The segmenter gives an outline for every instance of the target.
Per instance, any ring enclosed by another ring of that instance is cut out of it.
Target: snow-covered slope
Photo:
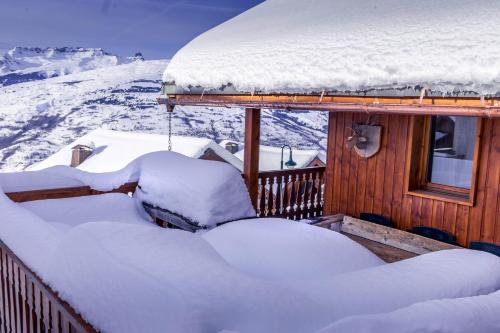
[[[42,160],[53,154],[69,143],[95,129],[103,127],[111,129],[163,134],[167,134],[167,117],[165,109],[157,105],[156,99],[160,92],[162,72],[169,61],[135,61],[127,64],[107,66],[100,68],[37,81],[21,83],[8,86],[0,87],[0,171],[17,171]],[[268,145],[278,145],[286,143],[298,148],[325,149],[327,121],[325,114],[316,112],[265,111],[263,115],[262,143]],[[173,118],[173,132],[177,135],[204,137],[218,141],[224,139],[243,141],[243,132],[244,112],[237,110],[186,107],[176,109]]]
[[[72,73],[84,71],[121,64],[129,63],[138,60],[143,60],[142,54],[138,53],[133,57],[122,57],[108,53],[99,48],[73,48],[69,47],[53,48],[38,48],[16,47],[9,51],[0,58],[0,86],[5,86],[29,81],[40,80],[47,78],[65,75]]]

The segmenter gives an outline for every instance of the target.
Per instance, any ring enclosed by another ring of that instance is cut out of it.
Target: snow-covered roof
[[[58,165],[70,165],[72,153],[72,148],[78,144],[87,145],[91,144],[95,147],[92,155],[85,160],[77,168],[84,171],[93,172],[108,172],[120,170],[139,157],[152,152],[168,150],[168,137],[164,135],[133,132],[125,132],[102,129],[97,129],[69,144],[53,155],[42,161],[26,169],[32,171],[39,170]],[[238,169],[242,171],[242,162],[237,158],[210,139],[202,138],[178,136],[172,136],[172,151],[194,158],[200,158],[208,149],[212,149],[215,153]]]
[[[385,95],[419,94],[420,87],[428,87],[431,91],[463,96],[473,94],[500,95],[500,2],[496,0],[400,0],[334,0],[268,0],[263,3],[199,36],[178,52],[169,64],[163,76],[164,82],[175,83],[178,89],[225,89],[229,86],[236,91],[247,92],[346,92],[357,93],[378,90]]]
[[[281,147],[265,146],[260,145],[259,166],[259,171],[265,171],[278,170],[280,169],[281,155]],[[292,148],[292,153],[293,159],[297,164],[294,168],[304,168],[308,166],[315,158],[321,159],[320,152],[316,150],[301,150]],[[244,148],[234,154],[238,159],[243,160],[244,154]],[[287,147],[284,151],[283,159],[285,164],[289,158],[289,151]]]

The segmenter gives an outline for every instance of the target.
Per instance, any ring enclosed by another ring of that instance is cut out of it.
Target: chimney
[[[93,149],[89,146],[83,145],[76,145],[76,146],[72,148],[71,168],[72,167],[77,167],[93,153]]]
[[[230,141],[225,144],[225,149],[229,151],[231,154],[235,154],[239,150],[239,146],[238,143]]]

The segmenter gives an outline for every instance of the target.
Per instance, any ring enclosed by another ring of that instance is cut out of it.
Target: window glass
[[[470,189],[471,185],[473,158],[474,154],[477,119],[472,117],[433,116],[431,124],[429,159],[428,174],[428,180],[432,183]]]

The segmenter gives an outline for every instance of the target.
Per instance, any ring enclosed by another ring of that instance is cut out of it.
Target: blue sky
[[[177,50],[199,34],[262,2],[262,0],[0,0],[0,51],[5,51],[14,46],[68,46],[101,47],[110,52],[125,55],[131,55],[138,51],[142,52],[147,59],[170,58]]]

